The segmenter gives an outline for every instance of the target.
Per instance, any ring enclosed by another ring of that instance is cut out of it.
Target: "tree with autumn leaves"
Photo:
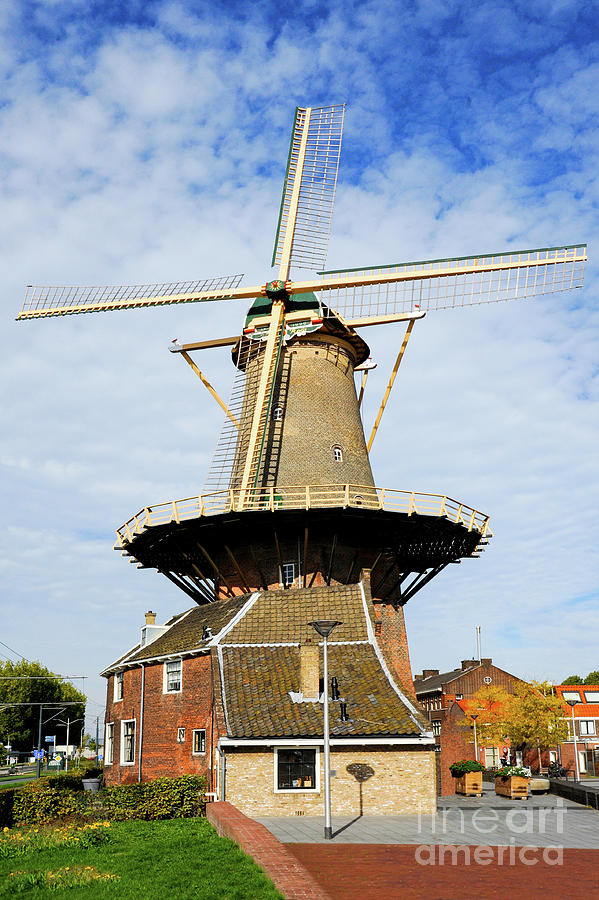
[[[472,715],[476,715],[478,741],[480,746],[497,746],[507,738],[513,746],[531,745],[536,748],[540,756],[542,750],[555,747],[568,737],[568,725],[562,701],[552,691],[551,685],[545,682],[526,682],[518,681],[512,695],[503,687],[485,684],[471,699],[461,702],[466,714],[459,724],[464,728],[472,729]],[[466,739],[474,742],[473,734]]]

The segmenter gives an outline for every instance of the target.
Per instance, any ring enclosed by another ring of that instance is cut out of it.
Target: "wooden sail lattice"
[[[587,245],[573,245],[564,247],[519,251],[479,256],[405,263],[394,266],[373,267],[361,270],[321,272],[323,294],[330,315],[336,312],[351,320],[376,316],[407,313],[417,307],[424,311],[519,299],[582,287]],[[341,280],[356,281],[349,287],[338,286]],[[380,278],[378,283],[364,285],[365,280]]]

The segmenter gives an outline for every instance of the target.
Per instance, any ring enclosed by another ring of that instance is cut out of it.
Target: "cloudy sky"
[[[220,411],[182,361],[168,353],[167,343],[222,336],[241,326],[243,305],[218,303],[14,323],[26,284],[147,284],[245,272],[249,284],[271,277],[270,260],[294,107],[347,102],[346,125],[328,266],[334,268],[589,242],[585,289],[516,303],[432,313],[417,325],[372,454],[377,485],[449,495],[490,514],[495,537],[484,556],[452,567],[411,601],[406,609],[413,667],[451,668],[475,653],[475,625],[482,626],[483,654],[517,676],[556,679],[597,668],[598,329],[596,250],[599,227],[599,37],[596,2],[538,0],[466,3],[459,0],[257,3],[141,0],[4,0],[0,7],[0,134],[2,314],[2,599],[1,656],[39,659],[58,673],[88,676],[89,714],[101,713],[105,683],[96,673],[137,640],[144,612],[151,607],[161,621],[190,605],[186,596],[153,571],[139,571],[111,549],[116,528],[144,505],[196,494],[202,487],[220,424]],[[370,381],[364,419],[371,424],[402,334],[401,328],[382,327],[367,332],[378,367]],[[210,378],[225,396],[233,373],[228,354],[212,350],[201,359]]]

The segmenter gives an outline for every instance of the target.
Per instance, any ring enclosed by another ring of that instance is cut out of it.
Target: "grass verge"
[[[85,848],[76,844],[37,850],[6,859],[0,859],[0,897],[13,897],[18,894],[39,898],[55,898],[57,890],[72,888],[71,895],[80,898],[118,898],[122,900],[163,900],[167,895],[188,900],[283,900],[282,896],[253,861],[240,850],[234,842],[218,836],[210,824],[203,818],[151,822],[134,820],[110,825],[110,839],[105,843]]]

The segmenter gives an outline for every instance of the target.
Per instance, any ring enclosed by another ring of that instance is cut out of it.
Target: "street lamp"
[[[569,699],[565,701],[571,706],[572,720],[572,729],[574,745],[575,776],[577,783],[580,779],[578,761],[578,755],[576,737],[575,725],[574,712],[574,708],[578,703],[579,701],[575,699]]]
[[[478,763],[478,753],[477,732],[476,719],[478,718],[478,714],[471,714],[470,717],[473,721],[474,729],[474,736],[475,754],[475,758]]]
[[[327,640],[333,629],[342,623],[337,620],[320,620],[307,623],[312,626],[323,639],[323,679],[324,683],[323,700],[324,723],[323,727],[324,735],[324,791],[325,819],[324,834],[325,840],[332,839],[330,781],[330,748],[328,694],[328,661]]]
[[[74,724],[79,721],[84,721],[84,718],[78,718],[74,720],[71,720],[67,717],[66,723],[64,720],[56,720],[58,724],[66,725],[66,747],[67,747],[65,755],[65,771],[68,771],[68,765],[69,743],[69,737],[70,725]]]

